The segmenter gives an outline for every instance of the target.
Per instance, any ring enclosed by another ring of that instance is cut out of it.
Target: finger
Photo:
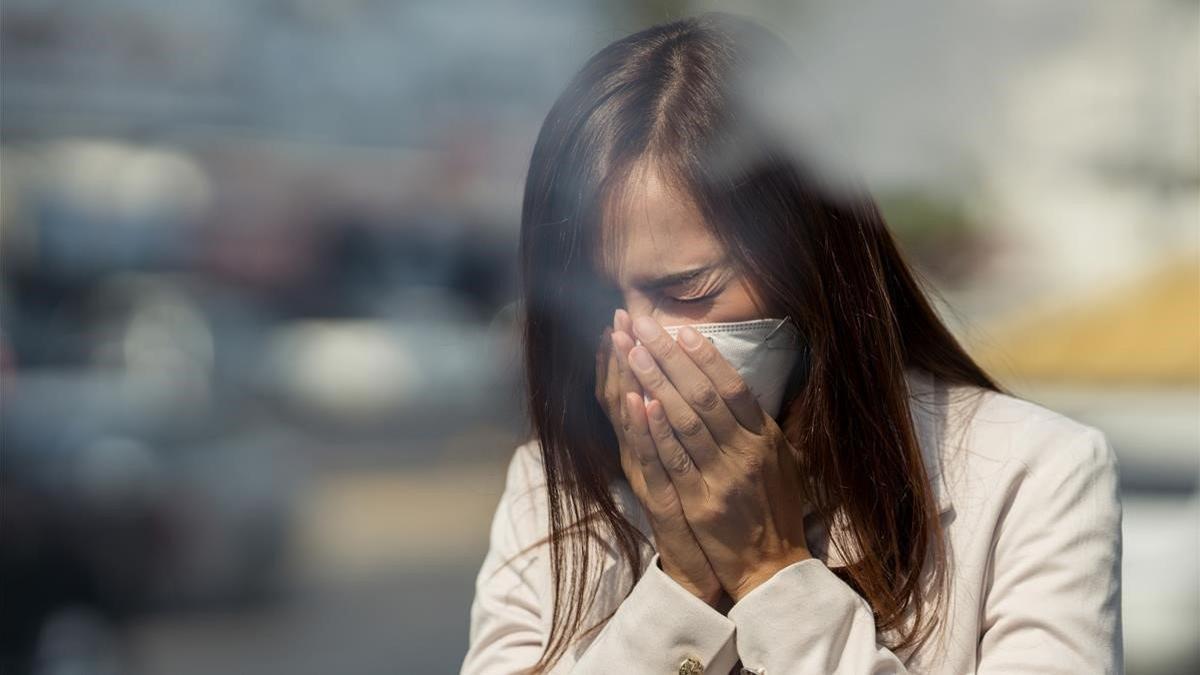
[[[619,396],[623,396],[628,392],[634,392],[644,395],[644,390],[639,380],[633,372],[628,360],[628,352],[634,345],[633,339],[623,331],[616,331],[611,335],[616,362],[616,382]]]
[[[635,344],[632,331],[632,323],[627,312],[618,308],[614,314],[615,331],[614,329],[615,344],[619,357],[620,379],[620,390],[622,394],[627,391],[633,391],[642,392],[642,386],[631,370],[628,363],[628,352]]]
[[[687,523],[679,493],[662,464],[649,429],[649,423],[643,397],[630,392],[624,405],[630,413],[637,442],[639,462],[634,470],[641,481],[641,492],[634,491],[650,516],[649,522],[659,545],[671,538],[685,537],[691,539],[694,545],[698,546]]]
[[[726,404],[715,384],[688,354],[685,348],[674,338],[650,315],[640,315],[634,322],[635,334],[650,352],[661,369],[681,396],[702,420],[714,439],[730,439],[740,426],[737,418]]]
[[[660,459],[655,441],[652,437],[648,418],[643,399],[640,394],[630,392],[625,395],[624,406],[631,423],[631,441],[648,494],[655,495],[664,490],[674,488]]]
[[[643,472],[635,452],[629,444],[623,441],[620,446],[620,454],[622,470],[635,496],[645,502],[647,498],[647,490]],[[622,411],[621,415],[625,416],[629,413]]]
[[[632,317],[623,309],[618,308],[614,313],[614,329],[623,331],[631,335],[633,334]]]
[[[757,399],[740,374],[720,352],[712,342],[689,326],[682,326],[678,332],[678,342],[696,366],[703,372],[740,426],[755,433],[760,433],[765,413]],[[728,442],[731,437],[724,434],[729,431],[728,427],[708,425],[719,441]],[[696,337],[695,346],[689,346],[687,337]]]
[[[622,465],[623,471],[634,495],[644,503],[647,497],[647,490],[643,474],[640,468],[636,462],[631,462],[627,464],[623,462]]]
[[[632,435],[632,423],[621,384],[620,365],[620,357],[614,343],[610,356],[610,364],[608,373],[609,385],[609,391],[608,395],[613,402],[614,427],[618,437],[620,457],[627,474],[640,473],[638,462],[631,439]]]
[[[620,386],[618,372],[617,350],[610,330],[607,344],[608,348],[605,369],[606,374],[605,389],[605,395],[609,412],[615,424],[620,404]]]
[[[612,329],[608,334],[612,351],[610,379],[613,397],[622,415],[622,462],[627,462],[632,468],[625,473],[635,473],[644,493],[644,479],[630,439],[628,413],[624,401],[624,394],[630,390],[641,392],[641,386],[630,372],[624,356],[634,341],[620,330]],[[622,316],[626,313],[618,307],[613,313],[613,327],[623,327],[624,323]],[[630,485],[634,487],[634,479],[630,479]]]
[[[601,334],[595,356],[595,378],[594,395],[597,401],[604,409],[607,416],[609,402],[605,397],[605,389],[607,377],[607,366],[611,349],[609,338],[611,329],[606,327]]]
[[[613,364],[612,378],[615,398],[622,417],[622,452],[630,453],[636,450],[635,445],[627,401],[627,397],[632,394],[639,398],[643,396],[641,386],[631,372],[629,365],[624,354],[632,344],[632,340],[622,332],[618,331],[613,333]],[[636,456],[626,457],[632,464],[639,461]]]
[[[617,378],[613,375],[616,371],[616,357],[611,340],[612,326],[605,328],[602,334],[601,348],[597,352],[596,358],[597,396],[617,436],[619,461],[622,470],[636,494],[644,488],[640,473],[636,466],[636,461],[630,455],[624,435],[625,422],[623,418],[617,384]]]
[[[645,345],[638,345],[630,351],[629,360],[637,377],[645,391],[663,406],[667,420],[694,463],[702,470],[710,468],[720,455],[720,447],[709,431],[704,420],[683,397],[659,367]]]
[[[657,399],[652,399],[645,407],[649,434],[653,442],[657,456],[667,476],[681,498],[681,502],[695,504],[704,499],[707,491],[701,472],[692,457],[677,437],[675,432],[669,422],[662,402]]]

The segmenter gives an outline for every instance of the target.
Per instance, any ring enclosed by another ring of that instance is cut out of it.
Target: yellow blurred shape
[[[983,366],[1003,380],[1010,375],[1023,379],[1119,384],[1194,385],[1200,382],[1200,256],[1190,256],[1162,267],[1139,281],[1100,295],[1089,301],[1055,309],[1039,308],[1009,318],[988,331],[988,342],[974,345],[972,350]]]

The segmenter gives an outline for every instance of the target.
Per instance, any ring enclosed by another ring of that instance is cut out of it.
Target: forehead
[[[628,177],[608,206],[601,224],[602,231],[595,264],[603,277],[622,286],[630,286],[670,273],[711,263],[719,259],[723,252],[720,242],[709,230],[700,211],[692,200],[671,184],[652,165],[640,163],[632,168]]]

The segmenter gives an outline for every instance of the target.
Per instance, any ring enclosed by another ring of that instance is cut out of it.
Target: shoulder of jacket
[[[506,486],[527,487],[540,482],[544,483],[544,471],[541,454],[540,443],[536,438],[524,442],[516,447],[509,461],[506,480]]]
[[[1115,462],[1115,455],[1105,433],[1099,429],[1039,403],[1012,395],[990,391],[981,392],[977,405],[973,406],[967,424],[967,446],[973,454],[1003,463],[1011,463],[1029,468],[1045,465],[1077,465],[1088,462]]]
[[[507,510],[506,515],[512,526],[514,533],[522,544],[530,544],[538,537],[544,535],[548,528],[548,512],[546,483],[539,442],[535,439],[520,444],[515,449],[508,463],[501,507]]]

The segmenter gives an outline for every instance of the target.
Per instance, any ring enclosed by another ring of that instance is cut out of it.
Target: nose
[[[640,294],[625,294],[623,308],[632,317],[648,315],[655,319],[662,326],[678,325],[693,322],[686,317],[678,315],[661,307],[656,307],[650,298]]]
[[[651,302],[644,298],[636,297],[631,297],[627,295],[623,305],[624,310],[633,317],[648,314],[654,315],[655,310]]]

